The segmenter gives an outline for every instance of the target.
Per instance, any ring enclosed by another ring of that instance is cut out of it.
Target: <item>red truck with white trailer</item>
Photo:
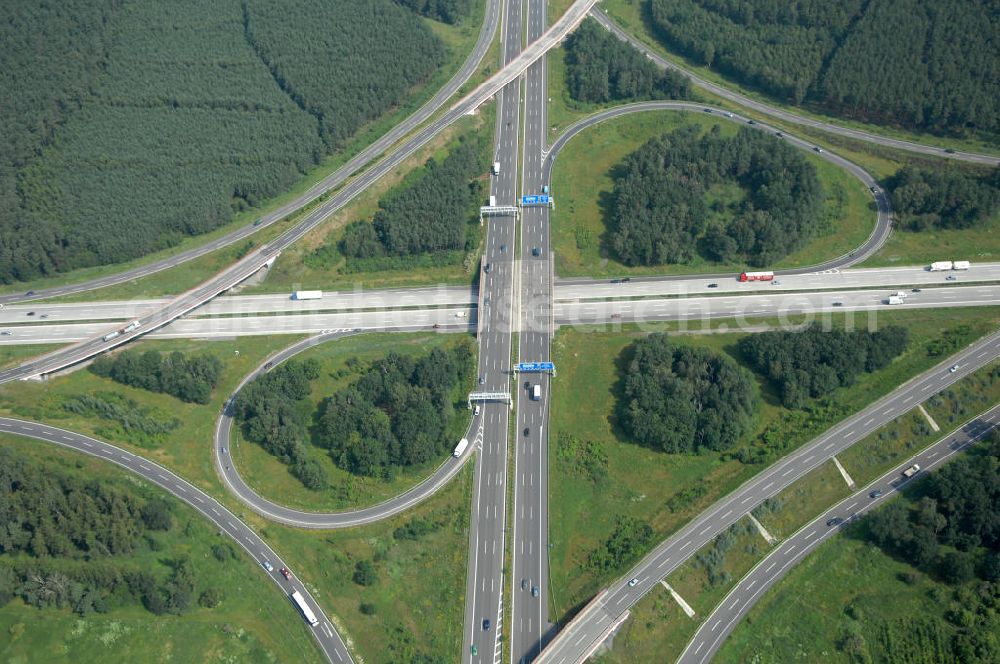
[[[741,282],[762,281],[772,281],[774,278],[774,273],[771,271],[766,271],[762,272],[742,272],[737,279]]]

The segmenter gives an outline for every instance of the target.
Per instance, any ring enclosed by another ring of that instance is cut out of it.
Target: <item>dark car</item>
[[[532,250],[532,255],[536,257],[540,257],[541,251],[539,247],[533,247]]]
[[[531,591],[532,597],[537,598],[538,598],[540,593],[539,589],[540,588],[536,585],[532,587]]]
[[[818,153],[822,153],[823,151],[820,147],[816,146],[818,147],[814,147],[813,150]]]
[[[910,292],[917,293],[921,292],[921,289],[919,288],[913,288]]]
[[[718,287],[718,283],[710,283],[706,286],[709,288],[716,288]]]
[[[843,306],[843,303],[840,301],[836,301],[831,304],[835,307],[839,307]]]
[[[26,313],[26,316],[34,316],[35,314],[35,312],[34,311],[30,311]]]
[[[619,284],[622,282],[621,279],[614,279],[610,281],[613,284]]]
[[[525,381],[524,385],[524,389],[528,390],[531,388],[531,384],[530,381]]]
[[[280,568],[280,572],[285,578],[290,580],[291,578],[291,574],[289,570],[285,567]]]
[[[485,378],[484,376],[480,376],[479,379],[479,384],[481,385],[485,384]]]
[[[754,125],[756,124],[755,120],[751,119],[747,121],[749,125]]]
[[[955,154],[956,151],[954,149],[950,148],[943,149],[946,154]]]
[[[488,631],[490,629],[491,623],[489,619],[483,619],[482,624],[482,628],[484,631]]]
[[[506,246],[505,244],[501,244],[500,246],[500,250],[501,252],[505,252],[506,250]]]
[[[875,499],[881,497],[883,494],[881,490],[879,489],[875,489],[868,494],[871,499]]]
[[[712,113],[712,110],[707,108],[703,109],[705,113]]]
[[[264,369],[267,370],[273,367],[274,363],[272,362],[268,362],[264,365]]]
[[[631,282],[631,278],[630,277],[626,277],[621,280],[623,284],[624,283],[629,283]]]
[[[523,431],[523,434],[526,438],[530,433],[530,427],[525,427]]]
[[[35,294],[35,291],[31,290],[30,290],[25,293],[25,296],[31,296]]]
[[[484,267],[484,272],[488,274],[491,270],[491,265],[490,263],[486,263]]]
[[[261,225],[263,220],[262,219],[258,219],[253,222],[253,226],[256,227]]]
[[[839,517],[835,517],[830,519],[825,523],[829,527],[833,527],[839,525],[843,523],[843,519]]]
[[[529,584],[529,580],[527,578],[523,578],[521,582],[521,589],[523,590],[527,590]]]
[[[783,137],[783,133],[779,131],[774,134],[778,137]]]

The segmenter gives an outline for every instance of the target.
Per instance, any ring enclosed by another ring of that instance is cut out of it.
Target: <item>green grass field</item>
[[[29,345],[6,345],[0,346],[0,369],[9,367],[60,348],[62,344],[31,344]]]
[[[587,556],[612,529],[615,518],[620,514],[643,519],[653,525],[655,542],[669,535],[705,507],[760,470],[758,466],[746,466],[734,460],[723,461],[716,455],[667,455],[630,443],[615,425],[613,412],[624,369],[621,351],[644,332],[628,327],[617,332],[583,328],[561,330],[553,342],[553,356],[560,372],[553,382],[551,419],[550,542],[551,613],[555,620],[563,621],[610,579],[594,575],[586,564]],[[809,414],[788,411],[777,404],[766,383],[760,385],[764,401],[752,440],[755,447],[764,433],[784,441],[786,453],[939,361],[928,357],[924,347],[944,330],[966,323],[970,326],[966,342],[995,329],[1000,317],[998,310],[959,310],[886,312],[879,316],[880,324],[898,323],[910,328],[911,348],[883,371],[863,376],[853,387],[836,391],[827,405]],[[596,485],[581,481],[558,460],[559,439],[564,434],[602,443],[608,458],[608,478]],[[733,355],[740,333],[728,332],[714,335],[675,337],[677,343],[695,344]],[[831,317],[834,324],[841,324],[842,316]]]
[[[552,192],[559,204],[551,214],[557,273],[562,276],[596,276],[662,274],[686,274],[710,271],[740,271],[745,264],[724,264],[711,262],[697,256],[688,264],[629,267],[616,260],[611,245],[607,218],[611,214],[615,167],[628,155],[650,139],[686,124],[695,124],[706,130],[719,123],[725,136],[734,135],[738,126],[700,113],[662,111],[641,113],[611,120],[586,130],[567,145],[557,159],[552,178]],[[825,192],[824,218],[814,239],[776,264],[775,268],[812,265],[847,253],[864,242],[872,231],[875,221],[874,203],[863,184],[848,173],[809,153],[806,157],[816,168]],[[714,198],[729,200],[742,196],[737,186],[709,191]]]
[[[311,491],[289,472],[289,468],[256,444],[245,441],[238,430],[234,430],[230,451],[234,462],[247,483],[263,496],[286,506],[313,511],[331,511],[378,503],[405,491],[432,473],[446,458],[440,458],[421,466],[400,470],[392,481],[354,475],[337,467],[324,449],[308,446],[309,456],[321,464],[330,480],[330,487],[322,491]],[[383,357],[391,350],[398,353],[423,355],[456,340],[453,335],[429,334],[365,334],[334,341],[303,352],[296,359],[315,358],[321,362],[321,375],[313,384],[312,394],[301,406],[305,412],[311,413],[321,401],[338,390],[356,381],[361,375],[346,368],[347,361],[354,357],[360,360],[359,371],[365,371],[370,362]],[[455,395],[458,406],[451,424],[450,434],[457,444],[468,426],[470,416],[463,401],[474,383],[474,376],[470,375],[466,384],[459,386]]]
[[[742,86],[708,68],[697,65],[685,58],[668,51],[652,32],[646,18],[647,0],[604,0],[599,9],[605,12],[631,36],[648,47],[654,52],[694,73],[702,79],[718,84],[752,99],[764,102],[804,117],[832,123],[839,126],[863,130],[870,133],[944,148],[949,147],[960,150],[993,154],[1000,152],[996,146],[974,138],[966,139],[949,138],[907,131],[899,128],[867,124],[851,120],[824,115],[820,109],[788,105]]]
[[[182,616],[156,616],[136,604],[82,617],[66,609],[35,609],[16,599],[0,609],[0,658],[7,662],[50,662],[205,661],[273,662],[291,660],[321,663],[323,657],[296,610],[236,543],[218,537],[215,528],[193,509],[170,497],[175,523],[169,532],[152,535],[162,548],[154,551],[145,543],[126,559],[164,578],[169,572],[169,561],[186,553],[194,563],[198,593],[208,587],[222,588],[225,600],[215,609],[196,608]],[[169,496],[164,492],[106,462],[30,439],[0,435],[0,444],[66,474],[115,484],[145,496]],[[222,564],[212,556],[211,546],[222,541],[228,543],[237,556]]]

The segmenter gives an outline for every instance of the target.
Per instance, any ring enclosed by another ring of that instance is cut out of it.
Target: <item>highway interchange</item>
[[[463,661],[500,662],[507,648],[508,661],[580,662],[587,657],[645,593],[708,541],[756,505],[888,421],[1000,355],[1000,334],[994,334],[908,383],[757,475],[661,544],[631,572],[602,593],[554,637],[547,615],[547,426],[549,383],[547,374],[510,374],[513,334],[517,334],[519,362],[548,360],[551,335],[559,325],[782,316],[838,310],[871,312],[886,307],[887,285],[911,286],[905,308],[1000,304],[1000,265],[977,265],[952,283],[921,268],[844,270],[880,249],[891,229],[891,210],[877,183],[859,167],[827,151],[820,155],[854,174],[872,190],[878,215],[871,236],[860,248],[821,265],[781,271],[778,287],[736,282],[732,274],[635,279],[627,285],[587,279],[555,280],[546,207],[522,207],[519,217],[490,217],[478,291],[459,287],[331,294],[320,301],[294,302],[285,295],[214,298],[247,278],[466,113],[492,98],[497,100],[495,157],[501,165],[490,186],[500,205],[514,205],[521,195],[542,193],[559,150],[578,132],[624,113],[703,110],[705,105],[673,102],[635,104],[601,112],[570,127],[551,147],[546,147],[546,53],[589,12],[620,36],[634,42],[594,7],[596,0],[579,0],[548,30],[544,0],[510,3],[488,0],[478,43],[458,73],[423,107],[332,175],[261,221],[189,252],[101,279],[0,299],[0,325],[12,333],[0,338],[1,344],[73,342],[71,346],[0,373],[0,382],[46,375],[147,334],[152,338],[233,336],[238,334],[315,333],[268,359],[239,385],[307,348],[366,330],[476,331],[480,346],[478,392],[491,393],[471,420],[467,436],[473,443],[460,459],[449,458],[431,477],[407,492],[381,504],[349,512],[322,514],[292,510],[258,496],[239,476],[225,451],[232,422],[227,412],[220,413],[214,446],[215,464],[226,488],[257,513],[281,523],[310,528],[340,528],[387,518],[430,496],[474,456],[476,465],[470,534]],[[84,291],[162,270],[248,236],[335,189],[332,195],[279,237],[209,281],[172,300],[76,304],[16,303],[22,301]],[[45,440],[106,459],[148,479],[195,507],[243,546],[259,563],[284,564],[249,528],[217,502],[160,466],[106,443],[42,424],[0,418],[0,430]],[[940,150],[806,120],[696,79],[696,83],[743,106],[779,119],[897,148],[984,163],[999,163],[995,157],[962,153],[940,155]],[[478,67],[498,24],[501,28],[502,69],[440,115],[433,116]],[[323,611],[294,577],[289,582],[272,570],[268,575],[286,591],[300,589],[322,620],[314,635],[330,661],[350,661],[351,655]],[[681,661],[705,661],[753,601],[740,595],[733,614],[720,615],[703,626],[727,619],[725,632],[695,638]],[[142,320],[140,329],[111,340],[101,339],[115,321]],[[513,447],[513,510],[508,524],[508,441]],[[747,122],[748,118],[716,108],[720,120]],[[780,576],[752,580],[758,594]],[[805,150],[813,144],[787,134],[784,139]],[[511,619],[509,646],[503,643],[505,617]],[[511,433],[510,405],[503,396],[514,401],[517,416]],[[542,399],[530,399],[529,388],[540,383]],[[950,454],[961,449],[950,437],[944,444]],[[352,174],[382,156],[375,164],[352,179]],[[967,435],[982,435],[980,422]],[[505,590],[514,604],[506,611]]]

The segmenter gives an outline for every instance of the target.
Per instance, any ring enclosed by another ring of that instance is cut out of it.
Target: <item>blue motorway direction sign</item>
[[[547,195],[522,195],[521,202],[522,206],[543,205],[548,205],[550,201],[550,197]]]
[[[517,366],[517,371],[522,372],[533,372],[554,371],[555,369],[554,363],[550,362],[533,362],[529,363],[519,363]]]

